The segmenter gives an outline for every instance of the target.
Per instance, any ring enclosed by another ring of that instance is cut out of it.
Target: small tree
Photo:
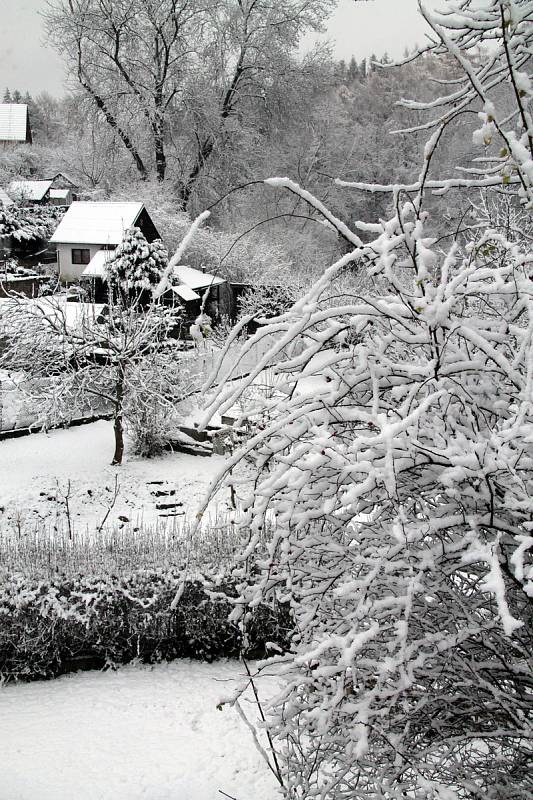
[[[124,424],[130,420],[134,431],[142,438],[142,420],[146,426],[151,414],[159,420],[165,411],[174,412],[176,403],[191,391],[187,370],[182,368],[178,343],[169,336],[179,322],[180,310],[160,305],[158,287],[168,280],[168,268],[161,243],[148,244],[137,230],[128,231],[109,269],[110,282],[108,307],[86,303],[73,304],[58,296],[32,301],[13,295],[0,309],[2,327],[6,341],[0,357],[0,367],[10,372],[20,372],[25,377],[18,385],[33,401],[43,424],[67,422],[77,413],[110,411],[113,417],[115,444],[112,464],[121,465],[124,451]],[[138,449],[147,455],[147,437]],[[145,289],[150,299],[146,302]]]
[[[176,311],[155,305],[143,310],[114,301],[105,313],[98,305],[66,303],[65,298],[55,296],[35,301],[13,296],[2,305],[1,316],[7,342],[0,363],[3,369],[25,375],[16,388],[28,396],[42,425],[66,424],[77,415],[112,413],[114,426],[115,446],[112,463],[118,465],[122,463],[124,448],[124,422],[141,408],[152,405],[155,415],[162,406],[169,407],[182,397],[183,383],[173,383],[177,375],[173,365],[178,358],[176,343],[168,340],[168,333],[176,323]]]

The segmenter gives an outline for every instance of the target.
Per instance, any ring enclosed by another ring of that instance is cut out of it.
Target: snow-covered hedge
[[[267,641],[282,647],[286,645],[290,622],[287,610],[282,608],[275,612],[265,606],[257,608],[247,622],[244,632],[228,620],[234,593],[231,583],[214,584],[202,579],[187,581],[176,607],[172,607],[181,575],[179,570],[141,569],[119,576],[112,574],[60,576],[48,581],[18,573],[5,578],[0,593],[0,678],[5,681],[51,678],[71,671],[120,665],[136,660],[152,663],[184,657],[210,661],[223,657],[236,657],[241,653],[251,656],[264,655]]]

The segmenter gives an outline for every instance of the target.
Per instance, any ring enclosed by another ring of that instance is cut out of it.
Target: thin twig
[[[265,725],[265,731],[269,744],[275,768],[273,771],[281,787],[284,788],[284,784],[279,763],[271,734],[266,726],[266,718],[264,714],[255,683],[245,658],[241,655],[241,659],[246,670],[259,712],[261,719]]]
[[[115,475],[115,481],[114,492],[112,500],[101,523],[100,524],[97,529],[97,532],[100,533],[109,515],[116,503],[120,489],[118,482],[118,475]]]

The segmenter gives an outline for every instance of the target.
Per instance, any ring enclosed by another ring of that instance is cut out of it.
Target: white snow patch
[[[251,734],[233,708],[216,709],[220,696],[229,694],[236,681],[242,679],[242,667],[236,662],[198,663],[181,661],[152,667],[128,666],[116,672],[78,673],[52,681],[8,686],[0,690],[0,800],[177,800],[222,800],[221,790],[239,800],[273,800],[277,797],[276,782],[253,743]],[[255,722],[257,715],[251,703],[244,703],[249,717]]]

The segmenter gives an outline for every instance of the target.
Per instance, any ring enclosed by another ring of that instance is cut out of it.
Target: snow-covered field
[[[55,526],[64,529],[67,504],[74,530],[81,534],[99,527],[112,503],[116,488],[117,498],[106,520],[108,526],[151,524],[163,521],[170,522],[194,516],[211,480],[225,463],[221,456],[198,456],[176,453],[148,460],[127,456],[122,467],[110,466],[113,450],[113,431],[111,422],[99,421],[88,425],[0,441],[0,530],[24,528],[42,524],[52,531]],[[217,505],[219,515],[227,509],[226,499],[222,496]]]
[[[78,673],[52,681],[8,686],[0,690],[0,800],[224,800],[219,790],[239,800],[273,800],[277,797],[276,782],[254,744],[251,734],[234,709],[226,707],[220,712],[216,707],[218,701],[229,694],[243,668],[235,661],[206,664],[184,661],[152,667],[130,666],[115,672]],[[250,703],[244,703],[248,718],[256,720],[255,707]]]

